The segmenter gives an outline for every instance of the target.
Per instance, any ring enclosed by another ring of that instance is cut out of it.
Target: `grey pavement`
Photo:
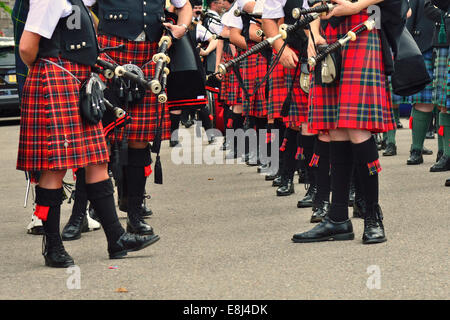
[[[17,125],[0,126],[0,142],[2,149],[0,156],[0,299],[449,299],[449,242],[450,188],[444,186],[445,179],[450,177],[450,172],[430,174],[429,169],[436,159],[437,140],[426,140],[425,145],[435,152],[433,156],[424,156],[425,163],[418,166],[406,166],[410,143],[410,129],[400,129],[397,135],[398,155],[394,157],[380,157],[383,170],[380,175],[380,201],[384,214],[388,241],[382,244],[366,246],[361,243],[363,221],[354,218],[355,240],[351,241],[307,244],[293,244],[290,239],[294,233],[309,230],[313,225],[309,223],[311,209],[296,209],[296,203],[305,193],[304,185],[295,184],[296,195],[280,198],[275,196],[275,191],[254,168],[244,164],[226,165],[175,165],[170,160],[172,150],[165,141],[161,152],[164,174],[164,185],[154,185],[152,175],[146,185],[152,197],[149,203],[155,214],[147,221],[162,238],[159,242],[139,252],[130,253],[125,260],[108,260],[104,231],[84,233],[80,240],[64,243],[80,271],[80,289],[70,289],[71,274],[65,269],[46,268],[41,253],[42,237],[25,234],[32,212],[31,199],[27,208],[23,208],[25,185],[24,173],[15,169],[19,129]],[[65,203],[62,208],[61,229],[70,216],[71,205]],[[120,211],[121,220],[124,226],[126,215]],[[118,288],[124,288],[128,292],[116,292]]]

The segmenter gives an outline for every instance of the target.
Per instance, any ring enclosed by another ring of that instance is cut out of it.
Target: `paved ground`
[[[26,229],[32,211],[31,200],[27,209],[23,208],[25,186],[24,173],[15,170],[16,153],[19,129],[17,124],[0,127],[1,160],[0,175],[0,252],[0,299],[268,299],[449,299],[449,235],[450,189],[443,186],[450,173],[428,173],[429,168],[435,160],[435,155],[426,157],[423,166],[405,166],[410,142],[410,131],[404,128],[398,132],[398,157],[382,158],[383,170],[381,174],[381,203],[384,213],[388,243],[369,246],[361,245],[362,220],[353,220],[356,237],[355,241],[308,244],[294,244],[290,240],[293,233],[310,229],[310,209],[296,209],[296,201],[305,193],[303,185],[296,185],[296,195],[281,199],[276,197],[274,188],[252,169],[242,164],[230,165],[174,165],[170,160],[170,150],[165,143],[162,154],[164,173],[164,185],[158,186],[149,181],[147,187],[153,197],[150,203],[155,213],[148,221],[161,237],[161,241],[145,250],[131,254],[124,260],[108,260],[103,230],[84,234],[80,240],[66,243],[66,248],[73,257],[81,272],[81,290],[68,289],[67,281],[70,276],[65,270],[46,268],[41,253],[41,236],[26,235]],[[380,273],[380,289],[369,289],[367,285],[368,277],[376,275],[377,269]],[[72,207],[65,203],[62,210],[62,224],[67,221]],[[436,151],[436,140],[426,140],[426,146]],[[116,293],[117,288],[125,288],[128,292]],[[367,269],[375,270],[375,274],[367,274]],[[121,212],[121,221],[125,223],[124,216]]]

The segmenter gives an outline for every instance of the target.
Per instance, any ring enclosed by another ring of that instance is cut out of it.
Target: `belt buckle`
[[[145,31],[142,31],[139,35],[134,41],[138,42],[142,42],[146,40],[146,36]]]

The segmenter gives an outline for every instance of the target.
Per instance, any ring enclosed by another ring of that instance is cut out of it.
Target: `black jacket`
[[[433,39],[431,35],[433,35],[435,29],[435,25],[434,21],[429,18],[425,13],[425,6],[426,0],[409,0],[410,7],[412,10],[412,15],[407,21],[407,27],[411,34],[414,38],[418,46],[422,53],[430,49],[433,45]]]
[[[450,8],[448,0],[444,1],[440,0],[425,0],[424,12],[428,19],[433,20],[434,27],[432,40],[433,46],[438,47],[448,47],[450,44],[450,15],[449,10]],[[445,26],[447,37],[447,42],[442,44],[438,42],[438,37],[441,27],[442,17],[444,17]]]

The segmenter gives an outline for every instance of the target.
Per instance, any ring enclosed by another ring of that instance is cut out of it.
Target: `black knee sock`
[[[145,174],[145,167],[151,164],[150,150],[148,146],[143,149],[138,149],[128,148],[128,163],[125,169],[127,177],[128,201],[128,214],[132,211],[140,212],[145,192],[145,186],[147,178]]]
[[[114,190],[111,178],[97,183],[86,184],[86,188],[89,200],[94,208],[99,218],[109,243],[114,242],[125,232],[120,223],[116,212],[114,200]]]
[[[378,173],[381,169],[378,158],[378,152],[375,140],[373,137],[362,143],[352,145],[355,165],[355,170],[361,184],[361,188],[363,193],[363,197],[366,202],[367,211],[367,215],[374,214],[374,205],[378,204],[379,198],[379,192]]]
[[[171,140],[173,141],[177,141],[178,139],[178,133],[176,133],[174,134],[175,131],[179,129],[179,125],[181,116],[180,114],[176,114],[170,113],[171,129],[170,128],[171,136]]]
[[[205,131],[211,129],[212,127],[212,122],[209,116],[209,114],[206,108],[206,106],[202,107],[198,112],[199,118],[202,122],[202,125],[205,130]]]
[[[244,117],[239,113],[234,113],[234,111],[232,115],[233,123],[233,129],[235,130],[244,128],[243,127],[244,121]]]
[[[283,165],[284,163],[283,177],[286,179],[292,179],[295,171],[296,165],[296,160],[295,156],[297,152],[297,135],[299,132],[290,128],[286,128],[286,148],[283,155]]]
[[[303,149],[304,161],[304,166],[306,170],[307,176],[307,183],[312,184],[314,184],[316,179],[315,176],[316,172],[316,168],[314,167],[310,167],[309,165],[312,159],[314,152],[314,147],[317,136],[315,135],[309,136],[305,135],[301,135],[300,140],[301,145],[299,147]]]
[[[310,163],[311,166],[315,166],[317,168],[316,173],[316,182],[317,190],[315,198],[315,204],[318,205],[323,201],[329,201],[330,193],[330,185],[331,181],[330,174],[330,144],[317,139],[315,146],[313,159]]]
[[[75,197],[74,202],[72,209],[72,216],[75,216],[79,214],[85,214],[88,200],[87,199],[86,185],[85,174],[85,168],[81,168],[76,171]]]
[[[38,184],[35,189],[36,193],[36,208],[35,215],[42,220],[44,230],[46,234],[60,234],[60,211],[61,205],[63,201],[62,197],[63,193],[63,189],[49,189],[41,188]]]
[[[330,219],[337,222],[348,220],[348,203],[350,184],[352,167],[353,165],[353,155],[351,141],[331,141],[330,146],[331,181],[332,200],[329,215]]]

